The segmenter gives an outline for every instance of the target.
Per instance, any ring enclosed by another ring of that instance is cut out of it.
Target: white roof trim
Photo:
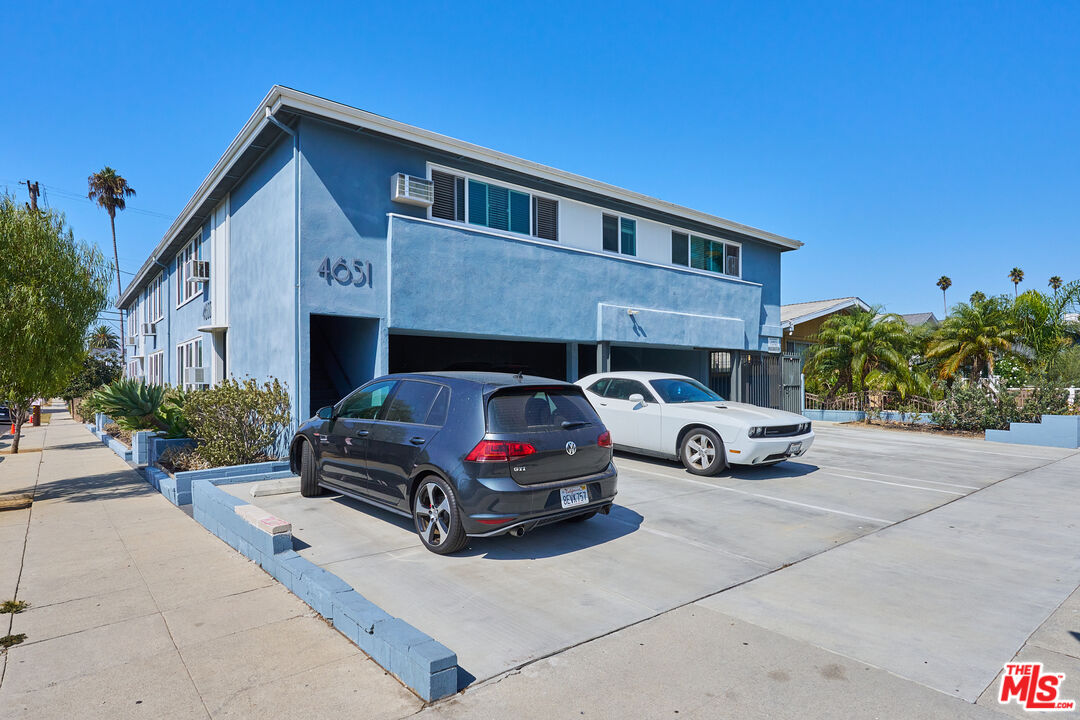
[[[781,323],[781,328],[786,329],[792,328],[795,325],[810,321],[839,311],[847,308],[856,306],[866,311],[871,310],[870,306],[858,298],[853,298],[844,300],[821,310],[804,315],[791,318]]]
[[[118,306],[127,307],[135,288],[141,288],[147,273],[157,257],[184,225],[192,219],[197,208],[209,198],[218,183],[253,139],[267,123],[266,110],[275,113],[283,106],[410,141],[576,188],[592,192],[690,220],[730,230],[789,249],[802,247],[802,242],[595,180],[570,173],[416,127],[349,106],[275,84],[271,89],[200,185],[149,257],[118,299]]]

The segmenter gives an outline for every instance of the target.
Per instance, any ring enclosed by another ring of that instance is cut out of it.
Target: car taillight
[[[598,437],[597,442],[598,446],[608,448],[612,447],[612,440],[611,435],[609,431],[605,431]]]
[[[481,440],[466,457],[466,461],[481,462],[494,462],[511,460],[520,458],[537,453],[535,447],[529,443]]]

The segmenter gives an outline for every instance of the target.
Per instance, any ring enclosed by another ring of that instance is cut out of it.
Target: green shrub
[[[1050,384],[1040,384],[1035,386],[1021,408],[1016,395],[1007,391],[1001,391],[995,395],[981,386],[968,383],[957,383],[947,393],[941,407],[933,413],[933,421],[944,428],[971,431],[981,431],[987,429],[1008,429],[1010,422],[1039,422],[1043,414],[1067,414],[1071,412],[1068,403],[1068,391]]]
[[[173,447],[165,450],[157,460],[157,464],[170,473],[211,468],[209,463],[197,453],[196,449],[192,447],[177,448]]]
[[[287,440],[287,432],[291,426],[290,403],[286,387],[275,379],[260,385],[250,377],[240,382],[231,377],[210,388],[188,394],[184,404],[184,414],[190,424],[191,436],[199,442],[195,451],[213,467],[260,462],[284,455],[282,447]]]

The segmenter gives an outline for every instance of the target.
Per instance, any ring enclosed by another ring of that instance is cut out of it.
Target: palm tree
[[[973,305],[986,301],[987,297],[983,292],[976,290],[971,294],[969,299],[969,303]]]
[[[1011,352],[1018,334],[1006,305],[1000,298],[983,299],[976,302],[974,297],[971,304],[962,303],[955,307],[953,315],[946,319],[938,329],[927,350],[926,357],[943,359],[938,375],[943,379],[953,378],[963,367],[970,366],[970,378],[974,381],[979,379],[985,369],[992,374],[996,355]]]
[[[1063,282],[1060,276],[1055,275],[1049,278],[1048,284],[1054,291],[1056,295],[1062,286]]]
[[[943,275],[937,281],[937,287],[942,290],[943,295],[944,317],[948,317],[948,309],[946,297],[946,291],[951,287],[952,283],[951,279],[947,276]]]
[[[1024,280],[1024,273],[1019,267],[1014,267],[1008,274],[1009,279],[1014,283],[1014,299],[1018,293],[1018,284]]]
[[[88,336],[87,341],[88,348],[92,350],[120,350],[120,342],[118,336],[108,324],[100,324],[93,328]]]
[[[846,314],[834,315],[824,322],[814,339],[819,343],[810,350],[806,368],[807,375],[816,375],[826,388],[826,395],[833,396],[842,390],[850,392],[861,391],[867,388],[867,380],[871,373],[886,373],[896,377],[904,377],[908,370],[911,339],[909,327],[896,314],[878,315],[876,311],[864,311],[860,309]]]
[[[115,231],[115,216],[117,211],[123,211],[126,207],[126,197],[135,197],[136,191],[129,186],[125,178],[117,174],[113,168],[106,166],[99,172],[88,176],[88,198],[106,210],[110,218],[116,275],[118,291],[118,301],[122,290]],[[124,337],[124,323],[121,315],[120,334],[122,344]]]

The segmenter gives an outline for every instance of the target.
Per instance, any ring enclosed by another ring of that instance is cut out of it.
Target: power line
[[[49,185],[41,185],[41,187],[51,190],[53,193],[65,198],[77,200],[93,205],[97,204],[90,200],[86,195],[63,189]],[[138,214],[161,218],[171,220],[174,216],[163,213],[128,206],[126,211]],[[1,180],[6,184],[26,184],[18,181]]]

